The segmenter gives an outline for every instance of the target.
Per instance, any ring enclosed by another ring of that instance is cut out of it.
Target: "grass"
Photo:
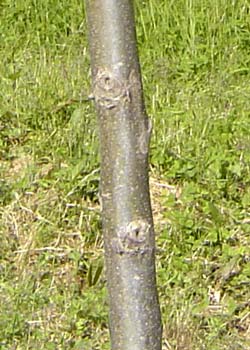
[[[250,17],[250,3],[246,1],[204,1],[180,0],[176,1],[136,0],[136,11],[138,40],[147,108],[154,125],[151,147],[151,189],[157,237],[157,263],[158,281],[164,329],[163,349],[211,350],[222,349],[250,349],[250,270],[249,266],[250,222],[250,138],[249,133],[250,101],[249,47]],[[107,322],[107,300],[103,267],[103,252],[98,201],[99,161],[95,114],[92,104],[86,101],[90,91],[89,59],[86,41],[86,27],[83,3],[73,0],[70,7],[66,1],[18,1],[6,0],[0,3],[0,234],[0,349],[104,349],[109,349]]]

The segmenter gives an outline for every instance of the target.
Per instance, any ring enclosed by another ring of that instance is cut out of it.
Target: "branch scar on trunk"
[[[148,119],[148,124],[147,128],[144,126],[139,137],[139,147],[140,153],[144,155],[147,154],[148,154],[149,149],[149,145],[152,129],[152,123],[151,119]]]
[[[112,109],[116,107],[122,103],[130,102],[130,90],[129,92],[130,87],[129,80],[125,83],[121,81],[118,77],[114,75],[114,73],[110,71],[106,68],[102,68],[97,71],[94,81],[93,92],[93,97],[97,104],[107,109]]]
[[[112,239],[112,247],[115,252],[119,254],[132,254],[130,255],[139,254],[143,254],[150,250],[149,248],[149,244],[150,224],[143,220],[137,220],[129,222],[125,227],[121,227],[118,231],[117,237]]]

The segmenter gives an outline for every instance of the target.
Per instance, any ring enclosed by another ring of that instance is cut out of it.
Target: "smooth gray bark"
[[[113,350],[161,350],[162,331],[159,304],[156,286],[155,267],[155,243],[153,222],[150,202],[148,178],[148,154],[151,126],[145,111],[136,42],[133,5],[131,0],[86,0],[93,87],[93,95],[97,109],[100,137],[101,165],[101,183],[102,217],[110,310],[110,322],[111,344]]]

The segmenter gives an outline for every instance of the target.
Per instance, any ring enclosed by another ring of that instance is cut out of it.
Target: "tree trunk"
[[[131,0],[86,0],[90,51],[93,86],[93,96],[97,109],[100,137],[102,218],[104,238],[106,267],[110,309],[110,329],[112,350],[160,350],[162,333],[159,305],[156,286],[155,267],[155,243],[153,222],[150,202],[148,178],[148,152],[151,126],[145,111],[136,41],[133,7]]]

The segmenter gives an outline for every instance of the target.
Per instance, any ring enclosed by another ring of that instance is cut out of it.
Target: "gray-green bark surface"
[[[110,329],[112,350],[160,350],[162,332],[161,328],[160,311],[156,287],[155,270],[155,246],[154,229],[150,201],[148,179],[148,151],[151,129],[151,125],[145,112],[136,42],[133,7],[131,0],[86,0],[93,86],[93,95],[96,104],[100,135],[101,167],[101,184],[102,216],[110,311]]]

